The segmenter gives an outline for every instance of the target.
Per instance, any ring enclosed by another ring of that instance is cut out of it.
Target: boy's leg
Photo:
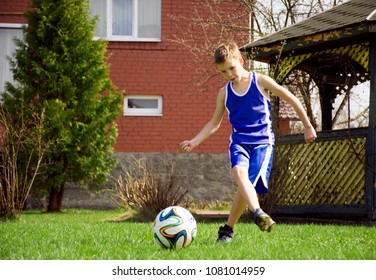
[[[238,190],[234,199],[232,203],[230,212],[228,217],[227,224],[229,226],[233,228],[240,217],[243,213],[247,205],[245,201],[240,193],[240,191]]]
[[[270,232],[273,228],[275,226],[275,222],[261,209],[256,191],[254,187],[248,178],[248,171],[246,168],[239,166],[234,166],[233,171],[235,180],[238,186],[238,191],[233,203],[228,220],[227,225],[233,227],[240,217],[246,204],[251,212],[251,217],[253,221],[257,224],[262,231]]]
[[[234,200],[233,207],[228,219],[228,225],[234,225],[240,217],[242,213],[241,211],[244,210],[244,203],[247,205],[252,214],[251,215],[252,219],[259,227],[263,231],[270,232],[273,228],[275,226],[275,222],[261,209],[256,191],[254,187],[250,181],[248,177],[248,171],[246,168],[239,166],[235,166],[233,169],[234,178],[238,186],[238,193],[236,199]],[[244,202],[238,206],[234,205],[240,201]]]
[[[234,233],[233,229],[236,223],[242,214],[244,210],[246,207],[246,203],[242,197],[238,190],[232,203],[230,213],[227,222],[225,226],[219,228],[217,242],[220,243],[227,243],[231,241],[234,235]]]
[[[226,225],[219,229],[217,242],[229,242],[234,235],[233,228],[247,205],[251,213],[251,217],[261,230],[270,232],[274,228],[275,223],[260,207],[255,186],[253,186],[250,180],[250,177],[254,177],[256,185],[259,179],[260,171],[265,172],[272,168],[271,166],[273,147],[265,145],[255,148],[261,148],[261,153],[256,152],[254,153],[249,149],[236,144],[230,146],[230,159],[234,176],[238,189],[236,196],[234,199]],[[254,171],[254,174],[249,174],[250,171]],[[251,161],[252,168],[248,165]],[[265,178],[269,178],[268,173]]]
[[[247,206],[253,211],[256,209],[260,208],[256,192],[254,188],[249,180],[248,175],[248,169],[244,167],[240,166],[234,166],[233,171],[235,180],[238,186],[237,192],[232,204],[229,216],[227,222],[225,226],[219,229],[217,242],[221,243],[225,243],[230,242],[234,235],[233,228]]]
[[[255,188],[254,187],[250,181],[249,178],[248,172],[248,168],[241,166],[236,166],[232,169],[235,181],[238,187],[238,193],[241,197],[241,198],[246,204],[251,212],[255,211],[256,209],[260,208],[260,206]]]
[[[237,190],[236,195],[232,203],[230,213],[227,219],[227,222],[225,226],[219,228],[217,242],[220,243],[227,243],[231,241],[234,236],[234,233],[233,229],[237,221],[238,221],[244,210],[247,206],[247,202],[244,199],[239,187],[238,188],[238,192]]]
[[[272,166],[273,154],[273,145],[255,145],[252,150],[250,156],[250,161],[249,174],[251,182],[254,182],[254,188],[256,192],[262,194],[268,191],[267,187]],[[269,215],[265,213],[260,207],[255,209],[251,209],[251,217],[253,221],[257,224],[262,231],[270,232],[273,228],[275,226],[275,222],[271,219]]]

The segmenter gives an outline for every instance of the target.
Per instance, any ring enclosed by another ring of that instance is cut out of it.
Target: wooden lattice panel
[[[276,205],[331,205],[335,206],[344,205],[365,205],[365,173],[364,162],[365,146],[366,138],[357,138],[355,139],[345,139],[329,141],[323,141],[308,145],[303,143],[299,144],[284,144],[277,147],[279,157],[283,160],[286,167],[282,172],[276,182],[278,189],[275,193]]]
[[[289,56],[283,59],[279,63],[279,73],[276,79],[277,82],[282,82],[291,71],[304,61],[308,59],[312,56],[323,54],[331,54],[346,55],[364,67],[364,69],[368,69],[369,55],[369,44],[367,41],[366,43],[344,46],[332,49],[329,49],[312,53],[305,54],[293,56]]]
[[[298,65],[305,60],[311,57],[312,55],[312,53],[308,53],[310,54],[306,54],[294,56],[290,56],[284,59],[282,59],[278,67],[279,71],[278,73],[278,77],[276,79],[277,82],[282,82],[291,71]]]

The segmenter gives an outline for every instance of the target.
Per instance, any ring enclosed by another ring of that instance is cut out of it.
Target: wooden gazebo
[[[371,221],[376,219],[376,46],[376,0],[352,0],[278,32],[249,44],[241,48],[251,59],[268,63],[277,82],[283,83],[291,72],[297,70],[304,71],[314,80],[319,92],[321,109],[321,123],[322,131],[319,132],[317,141],[312,145],[305,145],[301,135],[284,136],[277,140],[275,166],[283,169],[276,173],[271,190],[273,197],[273,213],[289,215],[318,214],[333,216],[364,218]],[[370,80],[368,127],[332,130],[332,102],[339,96],[365,80]]]

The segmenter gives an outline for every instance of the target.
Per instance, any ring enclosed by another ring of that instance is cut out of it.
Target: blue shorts
[[[231,167],[240,166],[248,168],[249,179],[254,186],[258,194],[265,194],[268,190],[268,183],[272,166],[274,147],[273,145],[267,144],[258,145],[254,144],[236,144],[232,143],[229,148],[229,152]]]

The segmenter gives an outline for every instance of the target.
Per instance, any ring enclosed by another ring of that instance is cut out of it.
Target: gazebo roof
[[[350,0],[350,1],[313,16],[304,21],[298,23],[268,36],[262,38],[241,48],[242,50],[253,54],[255,60],[267,61],[269,57],[280,51],[282,42],[284,43],[283,50],[288,51],[300,49],[307,46],[311,47],[337,40],[347,40],[351,37],[358,36],[363,36],[376,31],[375,25],[376,21],[376,0]]]

